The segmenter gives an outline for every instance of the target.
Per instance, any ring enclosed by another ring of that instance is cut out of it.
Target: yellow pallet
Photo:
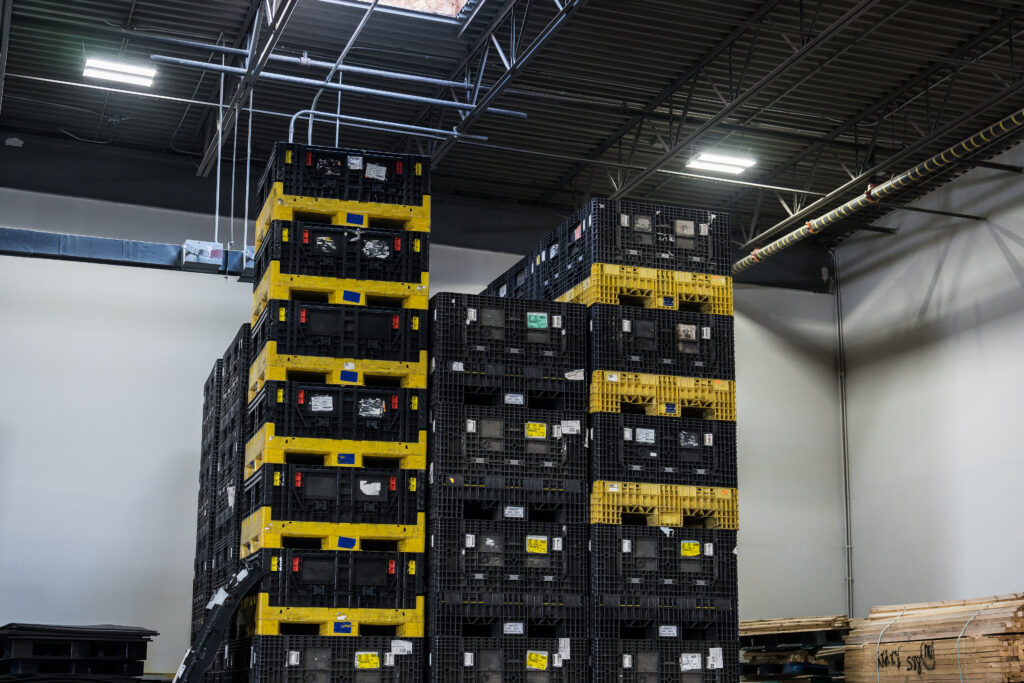
[[[322,300],[321,303],[366,306],[368,297],[390,306],[412,309],[427,310],[429,300],[429,274],[425,270],[421,275],[420,283],[346,279],[286,274],[280,273],[280,261],[272,261],[254,291],[251,325],[256,326],[260,315],[272,299],[289,300],[312,295]]]
[[[589,306],[596,304],[631,305],[654,309],[691,310],[709,314],[733,315],[733,283],[730,277],[669,270],[598,263],[591,266],[591,273],[588,278],[556,299],[560,302],[577,303]]]
[[[263,507],[242,521],[240,557],[244,558],[262,548],[280,549],[285,547],[285,540],[295,538],[320,539],[320,550],[351,551],[360,551],[364,541],[395,541],[397,552],[420,553],[425,552],[425,513],[417,513],[417,525],[332,523],[318,522],[274,520],[271,507]]]
[[[393,627],[395,637],[417,638],[424,636],[424,596],[417,596],[415,609],[398,610],[354,608],[278,607],[269,605],[269,594],[260,593],[244,600],[240,608],[240,619],[247,636],[274,636],[282,634],[282,629],[298,625],[318,625],[320,636],[344,637],[359,636],[361,627]]]
[[[393,459],[395,468],[422,470],[426,469],[427,447],[427,435],[425,430],[420,430],[417,442],[397,442],[363,441],[275,436],[275,423],[265,423],[247,443],[246,448],[244,476],[247,480],[264,464],[288,464],[296,455],[304,464],[316,457],[321,458],[324,466],[362,468],[366,458]]]
[[[642,407],[647,415],[679,417],[684,410],[700,410],[704,419],[731,421],[736,421],[735,381],[729,380],[703,379],[641,373],[599,370],[592,373],[589,409],[591,413],[598,412],[621,413],[623,404]]]
[[[646,516],[647,526],[685,527],[701,527],[734,530],[738,528],[737,489],[645,483],[594,481],[591,495],[590,520],[592,524],[621,525],[623,514],[637,514]]]
[[[258,249],[272,220],[293,221],[309,220],[347,227],[387,229],[421,232],[429,232],[431,225],[431,199],[429,195],[424,195],[422,206],[362,202],[284,194],[283,183],[277,182],[272,185],[271,190],[256,219],[255,232],[255,245]]]
[[[277,354],[277,341],[268,341],[250,367],[248,401],[252,401],[267,380],[287,381],[292,373],[302,373],[307,377],[312,374],[322,375],[322,383],[352,386],[375,386],[379,385],[394,386],[393,381],[398,380],[399,386],[412,389],[426,389],[427,351],[421,349],[419,362],[384,361],[357,359],[347,359],[281,354]],[[378,380],[386,378],[384,382]]]

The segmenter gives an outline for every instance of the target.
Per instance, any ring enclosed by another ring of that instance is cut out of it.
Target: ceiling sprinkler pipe
[[[430,128],[395,122],[369,119],[344,115],[340,115],[327,112],[315,112],[308,109],[303,109],[290,116],[288,141],[293,143],[296,123],[298,118],[308,115],[312,115],[332,121],[339,120],[343,122],[350,122],[354,125],[361,123],[361,127],[378,126],[385,130],[398,133],[423,134],[448,138],[459,138],[486,141],[487,137],[468,134],[460,134],[452,130]]]
[[[870,186],[864,194],[808,222],[802,227],[795,230],[759,249],[755,249],[750,255],[733,264],[732,273],[737,274],[773,256],[795,244],[829,228],[839,221],[925,179],[930,176],[955,164],[961,159],[1020,129],[1024,122],[1024,109],[1019,109],[1009,116],[948,148],[920,164],[877,186]]]

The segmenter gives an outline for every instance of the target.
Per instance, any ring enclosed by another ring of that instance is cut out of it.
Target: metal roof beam
[[[836,128],[825,137],[831,140],[848,133],[870,117],[880,112],[885,112],[887,107],[904,95],[923,83],[927,89],[939,84],[940,80],[933,84],[928,82],[947,65],[945,61],[937,61],[892,91],[885,97],[874,102]],[[992,24],[980,33],[943,57],[960,59],[983,43],[1009,26],[1024,14],[1024,10],[1020,9],[1013,12],[1006,12],[1001,19]],[[772,171],[762,182],[770,182],[795,166],[817,151],[817,143],[808,146]],[[743,246],[744,250],[753,248],[761,238],[773,236],[764,232],[753,240],[748,240]],[[746,196],[747,192],[743,191],[726,200],[726,205],[734,205]],[[960,66],[954,72],[966,67]]]
[[[505,71],[484,91],[480,78],[475,79],[477,84],[470,98],[474,106],[453,129],[459,134],[465,134],[512,82],[546,43],[554,37],[565,21],[586,4],[587,0],[567,0],[563,3],[554,0],[558,11],[525,48],[521,48],[528,16],[533,4],[532,0],[526,0],[521,23],[516,11],[521,2],[511,2],[478,40],[465,62],[465,80],[470,83],[474,65],[479,69],[478,78],[485,71],[488,57],[492,46],[502,62]],[[433,151],[431,163],[434,169],[454,146],[457,135],[443,142]],[[508,37],[505,50],[502,49],[499,31],[504,36],[506,28]],[[459,75],[454,75],[451,80],[455,80]]]
[[[606,151],[616,145],[618,141],[643,120],[645,116],[655,111],[674,95],[681,87],[697,77],[703,68],[725,51],[751,28],[755,26],[771,11],[778,5],[781,0],[767,0],[744,24],[736,28],[690,68],[679,75],[638,113],[634,115],[598,145],[596,149],[587,156],[591,160],[596,160]],[[537,203],[544,203],[588,166],[586,162],[578,164],[557,180],[551,188],[537,198]]]
[[[272,17],[266,17],[270,30],[264,39],[259,37],[259,12],[252,28],[253,38],[253,49],[247,63],[245,71],[229,101],[219,123],[220,135],[213,138],[207,144],[197,172],[200,176],[207,176],[220,153],[218,140],[230,133],[236,123],[238,107],[253,86],[258,76],[265,66],[282,35],[299,0],[280,0]]]
[[[617,199],[627,195],[634,191],[681,151],[728,116],[740,106],[760,92],[767,85],[774,82],[779,75],[815,51],[837,34],[848,27],[866,12],[878,4],[882,0],[861,0],[856,5],[817,35],[804,44],[795,52],[784,60],[747,90],[737,96],[710,119],[674,145],[643,171],[629,179],[610,198]]]

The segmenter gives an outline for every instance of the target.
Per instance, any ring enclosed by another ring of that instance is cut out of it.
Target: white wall
[[[1024,506],[1019,484],[1024,478],[1024,459],[1020,458],[1021,388],[1024,384],[1024,208],[1021,176],[978,168],[918,202],[920,206],[988,216],[985,223],[901,211],[882,222],[900,228],[899,235],[858,240],[840,250],[848,381],[855,590],[856,612],[863,615],[871,605],[958,599],[1024,590],[1024,544],[1019,533]],[[1004,154],[998,161],[1024,166],[1024,145]]]
[[[202,384],[210,368],[249,312],[250,288],[218,276],[0,256],[0,394],[0,557],[0,620],[138,624],[162,631],[151,650],[148,671],[173,672],[187,643],[197,484]],[[741,528],[739,553],[741,614],[745,619],[844,612],[842,513],[833,301],[829,296],[739,286],[736,293]],[[477,291],[518,258],[511,255],[433,245],[431,290]],[[87,216],[88,234],[146,239],[138,230],[123,234],[124,225],[149,226],[154,241],[176,242],[190,236],[162,223],[180,213],[95,202],[77,207],[79,217]],[[46,213],[46,198],[28,197],[35,213],[18,227],[60,230],[58,217]]]

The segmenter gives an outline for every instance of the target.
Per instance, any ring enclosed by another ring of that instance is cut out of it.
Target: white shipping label
[[[552,551],[561,551],[563,547],[563,539],[560,537],[552,537],[551,541],[551,545]]]
[[[508,622],[503,625],[503,633],[506,635],[524,635],[524,624],[521,622]]]
[[[630,216],[627,214],[620,214],[620,227],[629,227],[630,223]]]
[[[614,373],[607,373],[606,376],[607,381],[612,382],[618,382],[619,378],[618,374]]]
[[[572,381],[581,381],[585,379],[586,375],[585,370],[581,369],[577,369],[565,373],[566,379]]]
[[[621,553],[631,553],[632,547],[632,539],[621,539]]]
[[[711,327],[705,326],[702,329],[702,339],[712,339],[712,331]]]
[[[525,519],[525,508],[521,506],[504,506],[504,518]]]
[[[365,173],[365,177],[376,180],[383,181],[387,181],[387,167],[379,164],[367,163]]]
[[[367,496],[379,496],[382,491],[382,482],[378,481],[359,480],[359,488],[362,493]]]
[[[301,652],[296,650],[289,650],[287,656],[286,666],[299,666],[301,663]]]
[[[559,251],[559,245],[560,244],[556,243],[550,247],[549,252],[549,256],[553,258],[553,257],[557,255]]]
[[[506,393],[504,399],[505,404],[510,405],[525,405],[525,398],[524,394],[518,393]]]
[[[372,418],[382,417],[386,411],[386,405],[384,399],[374,398],[359,399],[357,410],[359,417]]]
[[[477,432],[477,421],[473,419],[466,419],[466,432],[471,434]]]
[[[413,653],[413,645],[411,641],[401,640],[393,640],[391,643],[391,653],[395,655],[408,655]]]
[[[558,655],[564,660],[571,660],[571,639],[567,638],[559,638],[559,650]]]
[[[709,557],[714,556],[714,543],[704,543],[704,555]]]
[[[682,672],[700,670],[702,667],[702,655],[699,653],[684,653],[680,655],[680,669]]]
[[[470,652],[464,652],[464,667],[474,667],[474,653]]]
[[[709,233],[709,225],[703,223],[699,225],[699,232],[701,236],[707,236]]]
[[[625,427],[623,431],[623,441],[633,441],[633,432],[632,428]]]
[[[619,485],[616,483],[609,483],[607,489],[608,492],[618,492],[619,490]]]
[[[351,362],[348,362],[344,363],[344,369],[347,370],[355,370],[356,368],[356,364]]]
[[[314,412],[329,412],[334,410],[333,403],[333,395],[317,395],[315,394],[310,396],[310,410]]]
[[[678,637],[678,629],[676,625],[660,625],[658,633],[659,637],[663,637],[674,638]]]
[[[459,361],[453,361],[451,369],[456,372],[464,372],[464,363]]]
[[[648,444],[654,444],[656,440],[656,433],[654,429],[642,428],[636,428],[636,439],[637,443]]]
[[[390,652],[386,652],[384,655],[384,667],[395,667],[395,653]]]
[[[360,156],[348,156],[347,160],[348,164],[348,168],[351,170],[361,170],[363,167],[363,158]]]
[[[467,324],[473,322],[477,321],[477,312],[475,308],[468,308],[466,313],[467,319]]]
[[[707,669],[720,669],[724,668],[723,653],[723,648],[710,648],[708,653],[707,662]]]
[[[563,659],[564,659],[561,655],[557,653],[552,653],[552,667],[557,668],[561,668],[563,665]]]
[[[622,319],[622,331],[626,333],[631,332],[631,321],[627,319]]]
[[[235,486],[228,486],[226,489],[228,507],[234,507],[235,501]]]
[[[707,432],[704,436],[704,446],[713,446],[714,440],[713,434]]]
[[[551,325],[553,329],[558,329],[562,328],[562,315],[552,315],[552,321]]]
[[[622,669],[632,669],[632,655],[628,654],[622,654]]]
[[[561,432],[566,435],[575,434],[581,434],[581,422],[578,420],[563,420],[561,423]]]

